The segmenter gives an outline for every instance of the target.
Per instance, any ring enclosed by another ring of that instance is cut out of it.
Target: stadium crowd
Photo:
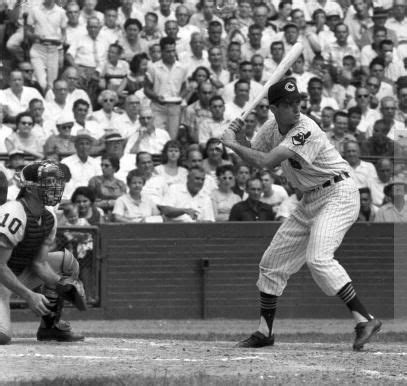
[[[242,163],[234,153],[227,150],[219,139],[232,120],[243,112],[247,103],[256,95],[295,42],[302,42],[304,50],[287,75],[295,79],[302,96],[300,111],[314,119],[351,166],[360,189],[361,201],[360,221],[407,222],[407,207],[404,203],[407,192],[407,8],[405,0],[259,0],[218,1],[212,0],[81,0],[76,1],[36,0],[0,0],[1,69],[0,112],[0,152],[4,156],[1,168],[9,180],[8,199],[14,199],[19,191],[18,173],[29,159],[56,159],[65,166],[67,180],[64,196],[62,225],[95,225],[105,222],[139,222],[284,221],[301,198],[301,193],[288,183],[281,170],[255,170]],[[244,141],[250,144],[259,128],[271,115],[265,97],[247,117]]]

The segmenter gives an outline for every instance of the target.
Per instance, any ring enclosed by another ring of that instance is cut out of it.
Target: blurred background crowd
[[[301,193],[288,183],[281,170],[257,170],[246,165],[234,154],[226,150],[219,138],[234,118],[238,117],[295,43],[302,42],[305,50],[286,75],[295,78],[302,96],[301,111],[316,121],[332,143],[352,167],[361,195],[360,221],[407,222],[406,191],[407,129],[407,8],[405,0],[183,0],[82,0],[78,1],[32,0],[0,0],[0,168],[9,180],[8,199],[14,199],[18,192],[18,173],[29,160],[51,158],[65,165],[67,183],[60,211],[60,226],[98,225],[103,222],[139,222],[284,221],[301,198]],[[271,117],[266,97],[246,118],[245,139],[250,144],[261,125]]]

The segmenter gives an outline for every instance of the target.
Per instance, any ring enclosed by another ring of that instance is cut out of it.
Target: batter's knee
[[[0,345],[6,345],[10,343],[11,341],[11,337],[4,333],[0,332]]]

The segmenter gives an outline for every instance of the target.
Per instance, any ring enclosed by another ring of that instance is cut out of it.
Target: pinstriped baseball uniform
[[[281,135],[274,117],[266,122],[259,131],[251,146],[255,149],[266,152],[278,146],[285,146],[294,152],[295,156],[281,163],[285,175],[292,185],[304,192],[303,198],[292,214],[281,226],[264,254],[260,263],[260,271],[257,285],[260,291],[273,295],[280,296],[285,288],[288,278],[302,267],[306,262],[315,281],[327,295],[334,295],[351,280],[345,270],[334,258],[334,253],[341,243],[345,234],[357,218],[359,211],[359,192],[352,178],[346,178],[351,172],[351,168],[330,143],[326,135],[313,120],[302,114],[298,122],[286,135]],[[335,183],[332,179],[340,174],[344,180]],[[329,180],[329,186],[321,187]]]

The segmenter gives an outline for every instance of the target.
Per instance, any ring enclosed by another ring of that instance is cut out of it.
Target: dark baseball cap
[[[289,103],[298,102],[301,100],[301,95],[298,90],[295,78],[286,78],[282,80],[271,86],[268,91],[268,96],[269,104],[277,104],[283,102]]]

